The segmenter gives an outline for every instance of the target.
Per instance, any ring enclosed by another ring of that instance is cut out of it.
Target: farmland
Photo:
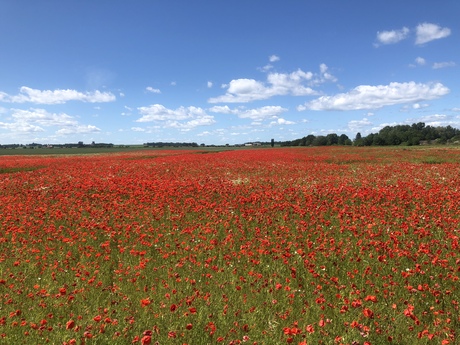
[[[61,156],[0,156],[0,343],[61,344],[284,344],[458,344],[460,324],[460,246],[460,149],[434,147],[413,149],[358,147],[316,147],[216,151],[194,150],[148,150],[95,155]]]

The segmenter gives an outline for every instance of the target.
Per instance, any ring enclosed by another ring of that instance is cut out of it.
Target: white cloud
[[[205,115],[196,118],[192,120],[184,122],[175,121],[167,122],[165,125],[166,128],[175,128],[179,129],[183,131],[188,131],[195,128],[196,127],[203,126],[207,126],[211,125],[215,123],[214,117],[210,115]]]
[[[146,91],[157,94],[161,94],[161,90],[159,89],[154,88],[150,86],[148,86],[147,88],[146,86]]]
[[[320,63],[320,70],[321,74],[323,74],[327,72],[328,68],[326,64],[322,63],[321,65]]]
[[[403,124],[404,125],[411,125],[415,123],[423,122],[427,126],[437,127],[438,126],[446,126],[450,125],[456,128],[460,125],[460,121],[457,120],[451,116],[446,115],[442,114],[434,114],[415,118],[409,118],[405,120],[400,122],[382,123],[369,129],[371,132],[376,133],[380,131],[383,128],[387,126],[394,126]]]
[[[14,122],[10,123],[0,122],[0,128],[10,130],[8,131],[14,132],[29,133],[40,132],[44,132],[44,129],[38,126],[30,124],[31,123],[21,122]]]
[[[452,61],[448,62],[444,62],[434,63],[432,67],[433,69],[437,69],[449,67],[455,67],[456,65],[456,63]]]
[[[382,44],[393,44],[405,39],[408,35],[410,31],[407,27],[403,27],[402,29],[398,30],[387,31],[377,32],[377,41],[381,43]]]
[[[444,114],[432,114],[430,115],[424,116],[418,119],[418,120],[422,122],[429,123],[444,121],[451,118],[448,116]]]
[[[266,72],[272,69],[273,69],[274,66],[271,63],[279,61],[280,59],[279,57],[275,55],[271,55],[270,57],[269,55],[269,63],[266,65],[260,68],[257,69],[261,71],[263,72]]]
[[[429,106],[429,104],[426,104],[414,103],[412,106],[413,109],[421,109]]]
[[[92,125],[81,125],[71,116],[64,113],[56,114],[58,113],[50,113],[43,109],[32,109],[28,110],[16,109],[12,109],[12,113],[11,117],[13,121],[9,123],[1,122],[0,124],[0,128],[4,128],[14,132],[30,133],[37,132],[41,132],[45,131],[44,127],[56,127],[60,128],[55,132],[59,134],[86,133],[93,132],[99,132],[100,129]]]
[[[320,84],[328,81],[332,82],[336,82],[337,80],[337,78],[328,72],[328,66],[324,63],[320,65],[320,74],[321,72],[319,79],[315,81],[316,84]]]
[[[127,110],[126,112],[122,112],[121,115],[124,116],[130,116],[132,115],[132,111],[133,109],[127,106],[125,106],[123,107]]]
[[[216,113],[231,114],[237,114],[238,110],[233,109],[233,110],[226,105],[224,106],[214,106],[209,109],[209,111]]]
[[[221,96],[209,99],[208,103],[244,103],[258,100],[262,100],[281,95],[288,95],[299,96],[314,95],[318,93],[309,86],[330,81],[334,81],[337,79],[327,72],[327,66],[323,64],[320,66],[321,74],[318,78],[314,79],[314,74],[311,72],[305,72],[300,69],[291,73],[269,73],[267,77],[267,83],[251,79],[238,79],[232,80],[228,85],[222,86],[227,88],[226,93]]]
[[[207,87],[210,88],[212,88],[213,84],[211,81],[208,81],[207,83]]]
[[[415,62],[419,65],[424,65],[426,64],[426,60],[425,59],[421,57],[417,57],[415,60]]]
[[[29,102],[39,104],[61,104],[70,101],[80,101],[92,103],[108,102],[115,101],[116,97],[112,93],[96,91],[92,92],[81,92],[69,89],[64,90],[60,89],[54,90],[38,90],[23,86],[20,89],[20,93],[17,95],[9,95],[3,92],[0,92],[0,102],[17,103],[22,103]]]
[[[144,128],[138,127],[131,127],[131,130],[137,132],[144,132],[145,130]]]
[[[60,135],[77,134],[94,133],[102,131],[97,127],[93,125],[77,125],[71,127],[63,128],[57,131],[56,133]]]
[[[272,69],[273,69],[274,66],[272,64],[268,64],[260,68],[258,68],[258,69],[263,72],[266,72]]]
[[[54,113],[50,113],[43,109],[36,109],[26,110],[14,109],[12,115],[13,119],[17,122],[36,123],[43,126],[74,126],[79,123],[71,116],[64,113],[58,114]]]
[[[433,40],[444,38],[451,34],[451,30],[448,28],[442,28],[436,24],[428,23],[421,23],[416,28],[416,40],[415,44],[420,45],[429,42]]]
[[[231,114],[236,115],[240,118],[246,118],[250,119],[254,121],[262,121],[268,119],[277,119],[279,115],[289,110],[280,106],[266,106],[259,108],[251,109],[247,109],[243,107],[231,109],[227,106],[216,106],[209,109],[209,111],[216,113]]]
[[[154,104],[150,106],[137,108],[142,117],[136,120],[136,122],[160,122],[162,128],[176,128],[182,130],[187,131],[196,127],[210,125],[215,123],[214,117],[208,114],[201,108],[192,106],[186,107],[180,107],[176,109],[169,109],[160,104]]]
[[[408,124],[416,123],[421,122],[425,123],[426,126],[438,127],[439,126],[447,126],[449,125],[458,128],[460,124],[460,122],[453,117],[448,115],[442,114],[430,114],[432,115],[423,116],[419,118],[413,119],[409,119],[405,122]]]
[[[160,104],[154,104],[147,107],[143,107],[137,108],[142,116],[142,117],[135,121],[138,122],[165,121],[171,120],[174,121],[178,121],[187,119],[206,115],[204,110],[202,108],[190,106],[191,107],[180,107],[174,110],[167,108]]]
[[[350,131],[355,132],[362,130],[362,129],[371,125],[372,125],[372,121],[371,123],[367,118],[363,118],[362,120],[353,120],[348,122],[348,127]]]
[[[431,83],[427,84],[411,82],[403,83],[394,82],[387,85],[379,85],[375,86],[367,85],[361,85],[355,88],[351,92],[338,94],[334,96],[323,96],[317,99],[297,107],[299,111],[308,109],[313,110],[349,110],[372,109],[377,109],[385,106],[435,99],[447,94],[451,91],[441,83]]]
[[[283,118],[279,118],[275,121],[273,121],[269,124],[272,125],[292,125],[296,123],[291,121],[290,121]]]

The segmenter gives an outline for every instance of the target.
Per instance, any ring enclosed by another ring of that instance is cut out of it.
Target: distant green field
[[[117,146],[110,148],[93,148],[89,147],[79,148],[26,148],[4,149],[0,149],[0,156],[7,155],[66,155],[97,154],[118,153],[125,152],[129,152],[143,150],[158,150],[161,148],[155,148],[132,145],[132,146]],[[172,148],[166,148],[169,149],[174,149]]]
[[[5,149],[0,148],[0,156],[11,155],[75,155],[98,154],[103,154],[118,153],[138,151],[147,151],[170,150],[198,150],[206,152],[222,151],[226,151],[238,149],[256,149],[267,148],[267,146],[234,147],[236,146],[195,147],[145,147],[141,145],[127,145],[125,146],[115,146],[111,148],[86,147],[80,148],[25,148]]]

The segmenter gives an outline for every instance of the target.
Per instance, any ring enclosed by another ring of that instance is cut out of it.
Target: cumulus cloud
[[[148,86],[147,88],[146,86],[146,91],[150,92],[151,93],[160,94],[161,92],[161,90],[159,89],[154,88],[150,86]]]
[[[272,125],[291,125],[295,124],[295,122],[287,120],[283,118],[279,118],[275,121],[273,121],[269,124]]]
[[[44,132],[43,128],[29,123],[21,122],[14,122],[10,123],[0,122],[0,128],[5,129],[6,129],[12,132],[29,133],[40,132]]]
[[[164,121],[173,120],[179,120],[178,121],[200,116],[206,115],[204,110],[202,108],[190,106],[191,107],[180,107],[176,109],[169,109],[160,104],[154,104],[147,107],[143,107],[137,108],[142,116],[142,117],[135,121],[138,122]]]
[[[212,88],[213,84],[211,81],[208,81],[207,83],[207,87],[210,88]]]
[[[456,63],[452,61],[448,62],[442,62],[434,63],[432,67],[433,69],[437,69],[449,67],[455,67],[456,65]]]
[[[438,25],[430,23],[421,23],[416,28],[416,39],[415,44],[420,45],[429,42],[433,40],[444,38],[451,34],[451,30],[448,28],[443,28]]]
[[[271,62],[275,62],[280,60],[280,59],[279,57],[275,55],[271,55],[269,58],[270,63]]]
[[[81,92],[69,89],[63,90],[64,89],[50,90],[38,90],[24,86],[20,88],[20,93],[16,95],[10,95],[4,92],[0,92],[0,101],[10,103],[24,103],[29,102],[39,104],[62,104],[71,101],[79,101],[91,103],[111,102],[116,100],[116,98],[112,93],[108,92],[95,91],[93,92]]]
[[[237,108],[232,109],[227,106],[214,106],[208,110],[215,113],[232,114],[242,118],[250,119],[254,121],[262,121],[268,119],[277,119],[279,115],[289,110],[280,106],[266,106],[258,108],[251,109],[247,109],[243,107]]]
[[[377,109],[386,106],[435,99],[447,94],[451,91],[441,83],[431,83],[425,84],[412,82],[402,83],[394,82],[387,85],[379,85],[375,86],[367,85],[361,85],[346,93],[341,93],[334,96],[323,96],[296,108],[300,111],[305,110],[350,110]]]
[[[55,113],[50,113],[43,109],[39,109],[23,110],[18,109],[13,111],[12,117],[18,122],[35,123],[39,124],[43,126],[74,126],[79,123],[71,116],[64,113],[57,114]]]
[[[43,109],[32,109],[28,110],[16,109],[12,109],[12,113],[11,117],[13,121],[9,123],[4,122],[0,123],[0,128],[8,129],[14,132],[40,132],[45,131],[44,127],[58,127],[57,134],[85,133],[92,132],[99,132],[100,129],[92,125],[82,125],[73,117],[64,113],[56,114],[58,113],[50,113]]]
[[[311,72],[305,72],[300,69],[291,73],[269,73],[266,82],[258,81],[254,79],[235,79],[224,85],[227,90],[225,94],[221,96],[209,99],[208,103],[245,103],[258,100],[264,100],[275,96],[286,95],[299,96],[314,95],[318,93],[310,87],[328,81],[335,82],[336,78],[328,72],[326,64],[321,64],[320,69],[320,74],[316,75]]]
[[[377,41],[382,44],[393,44],[405,39],[408,35],[410,31],[407,27],[403,27],[402,29],[398,30],[396,30],[377,32]]]
[[[186,107],[180,107],[176,109],[169,109],[160,104],[154,104],[147,107],[142,107],[138,108],[140,114],[143,115],[135,122],[154,122],[161,123],[162,128],[174,128],[186,131],[199,126],[206,126],[215,123],[214,117],[208,114],[201,108],[192,106]]]

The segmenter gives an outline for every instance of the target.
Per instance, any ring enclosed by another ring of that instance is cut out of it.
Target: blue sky
[[[132,1],[110,0],[56,0],[33,1],[2,0],[0,4],[0,144],[23,143],[111,142],[115,144],[139,144],[155,141],[193,142],[209,144],[237,144],[251,141],[290,140],[309,135],[346,134],[353,139],[357,132],[366,135],[388,125],[424,122],[428,125],[460,127],[460,0],[356,0],[286,1],[256,0],[212,1],[138,0]]]

